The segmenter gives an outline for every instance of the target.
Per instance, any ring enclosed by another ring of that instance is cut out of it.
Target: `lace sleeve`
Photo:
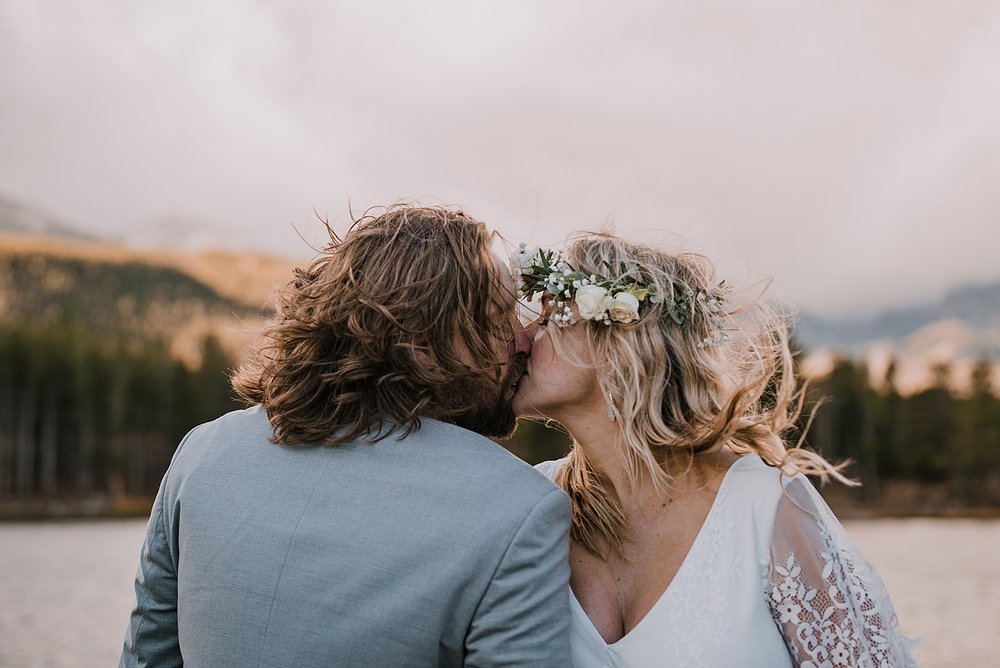
[[[813,668],[833,668],[839,666],[870,668],[909,668],[917,665],[912,656],[914,641],[902,635],[895,612],[884,585],[874,568],[864,559],[811,483],[800,476],[789,480],[777,507],[771,549],[768,589],[769,606],[796,665]]]

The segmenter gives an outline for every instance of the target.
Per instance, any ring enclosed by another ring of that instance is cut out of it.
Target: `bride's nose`
[[[514,349],[515,354],[526,355],[530,355],[532,344],[532,336],[533,332],[530,331],[530,325],[526,327],[519,324],[515,328]]]

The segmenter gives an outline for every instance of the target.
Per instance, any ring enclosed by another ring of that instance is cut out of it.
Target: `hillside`
[[[208,333],[217,336],[231,353],[239,353],[251,339],[266,314],[265,306],[278,286],[291,276],[291,262],[271,258],[218,252],[187,254],[162,251],[142,251],[114,245],[37,236],[0,234],[0,314],[7,322],[24,321],[43,324],[76,322],[103,336],[126,336],[167,341],[173,354],[191,365],[198,365],[201,343]]]
[[[156,249],[138,249],[106,242],[66,239],[39,235],[0,233],[0,255],[39,256],[78,260],[102,264],[121,264],[134,263],[173,268],[203,283],[222,296],[252,307],[259,307],[271,299],[275,290],[291,278],[294,264],[291,260],[258,254],[217,251],[187,252]]]

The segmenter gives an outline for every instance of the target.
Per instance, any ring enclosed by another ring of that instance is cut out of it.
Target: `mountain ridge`
[[[1000,329],[1000,279],[994,282],[959,285],[934,302],[899,308],[888,309],[867,317],[848,319],[834,319],[804,311],[795,322],[795,336],[805,348],[827,347],[859,352],[872,341],[887,340],[899,341],[936,322],[958,320],[975,329],[991,330]],[[1000,356],[1000,349],[991,353]]]
[[[97,241],[97,237],[86,233],[60,220],[36,207],[26,205],[4,196],[0,195],[0,233],[14,233],[40,235],[67,239]]]
[[[868,317],[842,318],[824,316],[803,308],[793,326],[796,342],[815,359],[843,356],[866,361],[874,374],[891,359],[896,361],[913,389],[927,382],[932,366],[942,363],[954,364],[961,371],[970,368],[973,360],[984,357],[1000,361],[1000,280],[954,286],[941,298],[906,307],[887,308]],[[237,310],[248,309],[260,318],[279,287],[292,278],[293,260],[258,253],[192,249],[180,239],[174,248],[137,246],[90,237],[51,217],[0,197],[0,257],[36,256],[60,259],[64,262],[78,260],[122,266],[131,263],[174,269],[214,290],[222,300],[233,300]],[[828,363],[811,365],[819,369]]]

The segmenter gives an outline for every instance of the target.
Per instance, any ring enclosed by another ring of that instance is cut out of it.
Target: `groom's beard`
[[[498,388],[491,383],[487,386],[482,380],[453,383],[449,389],[447,403],[457,407],[471,400],[475,403],[468,404],[468,409],[455,416],[454,424],[490,438],[506,438],[512,435],[515,430],[517,422],[512,406],[513,394],[511,390],[512,386],[519,381],[526,367],[527,356],[518,354],[510,361]]]

